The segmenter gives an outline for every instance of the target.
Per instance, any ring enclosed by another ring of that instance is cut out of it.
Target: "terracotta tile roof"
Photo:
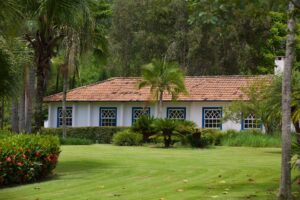
[[[231,76],[204,76],[186,77],[185,80],[186,87],[188,91],[189,95],[179,95],[177,101],[224,101],[243,100],[247,100],[247,98],[241,89],[260,80],[270,80],[272,76],[271,75],[263,76],[264,75],[256,76],[246,76],[235,75]],[[125,101],[149,101],[151,98],[149,87],[138,89],[138,84],[141,78],[135,77],[116,77],[97,83],[73,89],[67,93],[67,101],[74,102],[82,101],[91,102]],[[57,102],[62,100],[62,93],[56,93],[58,94],[51,95],[44,98],[44,102]],[[170,101],[172,97],[168,94],[164,94],[164,101]]]

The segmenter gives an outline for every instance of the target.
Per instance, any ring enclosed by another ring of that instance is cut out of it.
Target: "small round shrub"
[[[135,133],[128,129],[117,133],[113,136],[113,144],[120,146],[137,146],[142,144],[143,138],[142,134]]]
[[[221,140],[222,134],[220,130],[218,129],[202,129],[201,134],[201,139],[203,144],[204,142],[206,146],[209,145],[219,145]]]
[[[37,181],[51,174],[52,170],[56,167],[57,162],[60,151],[59,142],[59,138],[52,136],[26,135],[21,135],[17,135],[9,136],[1,140],[0,141],[0,186],[7,185],[25,183]]]

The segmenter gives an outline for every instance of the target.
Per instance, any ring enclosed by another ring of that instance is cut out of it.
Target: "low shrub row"
[[[14,135],[8,136],[0,140],[0,186],[7,185],[23,183],[32,182],[39,180],[49,175],[56,166],[58,158],[60,152],[59,141],[58,137],[52,136],[26,135],[19,134],[21,135]]]
[[[208,146],[220,145],[227,146],[236,146],[259,147],[281,147],[281,138],[279,134],[269,135],[264,134],[259,130],[256,129],[244,131],[228,130],[223,132],[218,129],[197,129],[195,123],[188,121],[182,121],[167,119],[158,119],[141,117],[129,130],[115,135],[117,141],[121,140],[125,142],[113,142],[117,145],[140,145],[140,142],[133,142],[133,138],[135,138],[136,132],[143,136],[143,142],[151,142],[157,144],[163,143],[165,147],[169,147],[175,144],[181,146],[189,146],[199,148],[204,148]]]
[[[70,137],[62,138],[61,136],[60,140],[60,144],[63,145],[90,145],[94,143],[92,140],[83,138],[78,138]]]
[[[222,134],[220,142],[220,145],[225,146],[235,146],[256,147],[281,147],[281,136],[278,134],[270,135],[262,134],[261,131],[255,130],[242,131],[228,130]]]
[[[67,138],[78,138],[91,140],[93,143],[97,143],[108,144],[112,143],[112,138],[114,134],[123,130],[127,130],[127,127],[74,127],[70,128],[67,128]],[[43,135],[55,135],[61,137],[62,135],[62,128],[45,128],[41,130],[40,134]]]

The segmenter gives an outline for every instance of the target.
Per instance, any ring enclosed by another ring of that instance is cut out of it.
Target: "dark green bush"
[[[198,148],[204,148],[208,146],[215,145],[219,145],[222,135],[221,131],[217,129],[195,129],[195,132],[186,136],[187,140],[190,146]]]
[[[65,138],[60,138],[60,143],[63,145],[89,145],[93,144],[93,141],[89,139],[82,138],[78,138],[69,137]]]
[[[67,137],[87,139],[91,140],[95,143],[99,143],[108,144],[112,143],[112,138],[114,134],[123,130],[127,129],[127,127],[70,127],[72,128],[67,128]],[[53,135],[62,136],[62,128],[45,128],[41,130],[40,134],[45,135]]]
[[[113,136],[113,144],[120,146],[137,146],[142,144],[143,138],[141,134],[133,132],[129,129],[119,132]]]
[[[150,141],[149,137],[155,134],[156,132],[154,125],[155,118],[152,116],[148,117],[150,116],[143,115],[145,116],[142,116],[133,124],[131,128],[134,132],[141,133],[143,136],[143,140],[144,142],[148,142]]]
[[[197,131],[193,133],[186,136],[186,140],[188,144],[192,147],[199,148],[203,147],[204,144],[202,144],[201,135],[200,131]]]
[[[219,145],[222,137],[222,132],[218,129],[202,129],[201,132],[201,138],[202,142],[204,142],[208,145]]]
[[[6,185],[23,183],[32,182],[39,180],[49,175],[56,166],[58,158],[60,152],[59,141],[58,137],[52,136],[26,135],[21,135],[17,135],[9,136],[1,140],[0,141],[0,186]]]

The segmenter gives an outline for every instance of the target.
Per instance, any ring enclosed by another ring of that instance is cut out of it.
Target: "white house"
[[[140,78],[134,77],[116,77],[97,83],[73,89],[67,93],[67,125],[73,127],[98,126],[131,126],[133,122],[143,114],[157,116],[158,110],[158,105],[151,100],[151,96],[149,88],[138,89]],[[163,113],[163,117],[177,119],[190,120],[195,122],[199,127],[206,128],[234,129],[238,130],[254,128],[261,128],[254,116],[249,116],[237,123],[232,121],[221,122],[224,113],[223,111],[225,106],[229,105],[232,101],[241,100],[247,100],[247,96],[243,92],[243,88],[248,86],[262,79],[269,79],[271,76],[245,76],[235,75],[233,76],[204,76],[186,77],[185,80],[186,87],[188,91],[189,95],[180,95],[176,101],[172,101],[169,94],[164,94]],[[48,103],[48,127],[60,127],[62,123],[61,107],[62,93],[58,93],[47,97],[43,100]]]

